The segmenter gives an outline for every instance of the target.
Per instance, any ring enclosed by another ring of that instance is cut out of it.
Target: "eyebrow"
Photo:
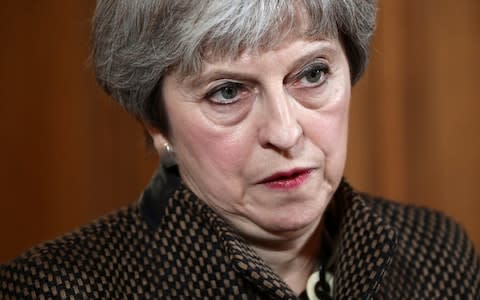
[[[223,67],[215,67],[212,71],[202,72],[198,76],[187,77],[188,85],[195,89],[205,85],[210,82],[220,79],[228,79],[242,81],[247,81],[256,82],[257,80],[251,75],[247,73],[244,73],[240,70],[227,70]],[[302,66],[314,58],[324,55],[331,57],[336,56],[339,50],[330,43],[324,44],[314,48],[303,55],[299,57],[289,64],[288,68]]]
[[[250,81],[255,82],[256,80],[254,77],[246,73],[242,73],[241,71],[235,71],[227,70],[220,68],[213,70],[194,77],[187,81],[190,86],[195,89],[205,85],[210,82],[220,79],[225,79],[227,78],[231,80],[242,81]]]

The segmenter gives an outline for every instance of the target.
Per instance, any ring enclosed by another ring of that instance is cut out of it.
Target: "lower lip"
[[[279,190],[290,190],[295,189],[299,187],[305,183],[311,175],[312,171],[313,170],[310,170],[300,173],[293,177],[286,179],[279,180],[275,181],[270,181],[263,184],[269,188]]]

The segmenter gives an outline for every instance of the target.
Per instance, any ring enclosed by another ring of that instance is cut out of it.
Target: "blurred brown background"
[[[2,41],[0,48],[0,263],[12,258],[23,250],[45,239],[51,239],[114,209],[135,201],[157,165],[156,154],[145,151],[141,128],[135,121],[110,101],[96,85],[89,59],[89,41],[90,21],[95,4],[93,0],[63,0],[25,1],[5,0],[0,10],[0,34]],[[477,36],[480,29],[480,0],[380,0],[378,28],[372,48],[371,63],[367,72],[355,89],[352,103],[350,143],[347,177],[359,189],[402,201],[440,209],[459,221],[480,249],[480,199],[477,182],[480,178],[480,102],[477,95],[480,90],[480,43]]]

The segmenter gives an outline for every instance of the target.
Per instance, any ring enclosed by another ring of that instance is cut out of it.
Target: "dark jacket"
[[[0,299],[296,299],[295,295],[229,225],[182,184],[176,172],[170,170],[167,175],[160,171],[144,192],[138,204],[118,211],[59,239],[46,243],[27,252],[15,260],[0,267]],[[343,203],[335,232],[336,237],[334,283],[335,299],[480,299],[480,261],[471,243],[458,225],[444,215],[426,209],[398,204],[354,192],[344,181],[335,194],[334,201]]]

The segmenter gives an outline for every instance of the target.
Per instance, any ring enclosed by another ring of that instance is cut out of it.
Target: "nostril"
[[[288,148],[293,146],[301,135],[302,135],[303,131],[300,125],[296,122],[289,122],[269,121],[261,130],[261,134],[263,138],[265,144],[271,144],[277,147],[282,148]]]

